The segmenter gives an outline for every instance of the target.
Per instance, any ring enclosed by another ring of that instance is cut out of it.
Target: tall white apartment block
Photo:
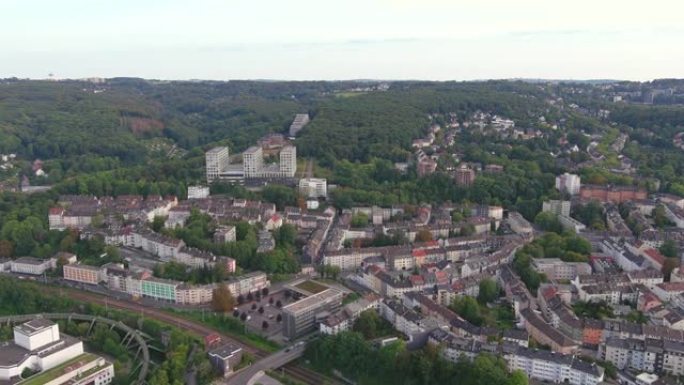
[[[294,177],[297,169],[296,147],[292,146],[286,146],[281,150],[279,155],[280,161],[279,168],[280,166],[280,172],[282,177]]]
[[[244,174],[245,178],[251,178],[260,177],[262,172],[263,166],[263,149],[259,146],[252,146],[247,149],[243,154],[243,162]]]
[[[228,166],[230,161],[229,154],[229,147],[215,147],[207,152],[205,155],[206,167],[206,172],[207,182],[211,183],[213,181],[218,179],[221,172],[225,170]]]
[[[572,195],[580,194],[579,193],[581,185],[580,176],[573,174],[565,173],[555,178],[556,180],[555,184],[557,189],[562,192],[566,192]]]

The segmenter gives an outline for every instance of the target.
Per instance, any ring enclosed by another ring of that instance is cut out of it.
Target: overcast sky
[[[0,77],[46,78],[51,72],[58,78],[131,76],[161,79],[402,79],[459,80],[499,78],[616,79],[646,80],[665,77],[684,77],[684,3],[678,0],[571,0],[239,0],[0,0]]]

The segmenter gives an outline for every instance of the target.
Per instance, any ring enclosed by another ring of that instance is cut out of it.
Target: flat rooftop
[[[242,348],[236,345],[228,343],[214,349],[213,349],[207,353],[213,355],[219,357],[224,360],[235,354],[236,354],[242,350]]]
[[[39,332],[47,328],[51,327],[56,324],[48,319],[38,318],[32,320],[16,326],[14,329],[26,335],[31,335],[35,333]]]
[[[295,285],[293,285],[297,288],[310,293],[312,294],[316,294],[324,291],[328,289],[328,287],[326,286],[311,280],[307,280],[302,282]]]
[[[17,345],[13,342],[5,342],[4,344],[0,344],[0,366],[12,366],[22,363],[32,355],[37,355],[42,357],[53,354],[81,342],[81,341],[73,337],[66,335],[61,335],[61,339],[32,351],[27,350],[22,347]]]
[[[287,311],[295,313],[299,312],[304,309],[315,306],[318,304],[327,302],[338,296],[341,302],[342,296],[342,292],[332,288],[328,288],[328,289],[283,307],[283,311]]]
[[[99,358],[99,357],[89,353],[84,353],[56,367],[33,376],[32,376],[25,380],[18,383],[17,385],[41,385],[49,382],[63,375],[78,369],[81,367],[86,365]]]

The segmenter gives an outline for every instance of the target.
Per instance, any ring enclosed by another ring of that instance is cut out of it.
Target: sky
[[[678,0],[563,0],[248,0],[0,0],[0,77],[71,78],[128,76],[156,79],[265,79],[300,80],[388,79],[461,80],[515,78],[651,80],[657,78],[684,78],[684,3]]]

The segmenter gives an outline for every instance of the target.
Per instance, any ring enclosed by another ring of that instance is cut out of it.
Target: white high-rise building
[[[244,178],[257,178],[262,176],[263,162],[263,151],[261,147],[257,146],[252,146],[246,150],[243,154],[243,160]]]
[[[279,155],[280,161],[279,165],[282,178],[283,177],[294,177],[297,169],[296,147],[292,146],[286,146],[281,150]]]
[[[207,182],[211,183],[213,181],[219,179],[220,173],[225,170],[228,166],[230,161],[229,154],[229,147],[215,147],[207,152],[205,155],[206,167],[206,172]]]
[[[573,174],[565,173],[555,178],[556,180],[555,184],[557,189],[562,192],[566,192],[572,195],[579,194],[581,185],[580,176]]]

